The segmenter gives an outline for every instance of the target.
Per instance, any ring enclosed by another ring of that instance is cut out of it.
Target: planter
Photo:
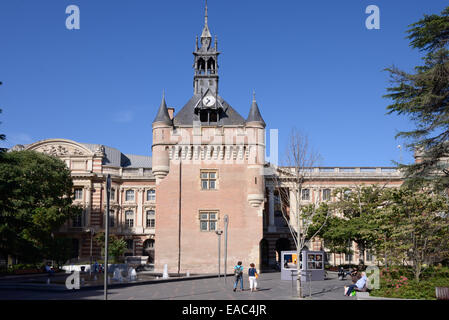
[[[21,270],[16,270],[15,269],[14,274],[18,275],[25,274],[30,274],[41,273],[42,271],[43,270],[35,269],[23,269]]]

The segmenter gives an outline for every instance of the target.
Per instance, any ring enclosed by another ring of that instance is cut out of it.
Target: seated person
[[[45,267],[45,270],[49,275],[50,276],[54,274],[54,271],[49,262]]]
[[[358,290],[362,290],[366,285],[367,279],[366,273],[364,272],[362,272],[362,276],[361,277],[356,283],[349,286],[346,291],[346,296],[350,296],[353,291],[357,288]]]

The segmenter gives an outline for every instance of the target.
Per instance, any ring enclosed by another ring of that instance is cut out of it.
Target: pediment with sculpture
[[[58,157],[83,156],[93,156],[94,154],[91,150],[80,144],[70,140],[61,139],[55,140],[48,140],[40,141],[30,145],[25,148],[27,150],[31,150]]]

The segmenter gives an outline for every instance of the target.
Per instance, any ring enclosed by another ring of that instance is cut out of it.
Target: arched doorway
[[[143,246],[143,250],[142,255],[144,256],[148,256],[148,260],[147,262],[151,264],[154,264],[154,246],[155,240],[153,239],[148,239],[144,241]]]

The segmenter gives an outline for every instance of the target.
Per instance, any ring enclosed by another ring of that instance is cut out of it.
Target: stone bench
[[[447,287],[435,287],[435,291],[437,300],[449,300],[449,288]]]

